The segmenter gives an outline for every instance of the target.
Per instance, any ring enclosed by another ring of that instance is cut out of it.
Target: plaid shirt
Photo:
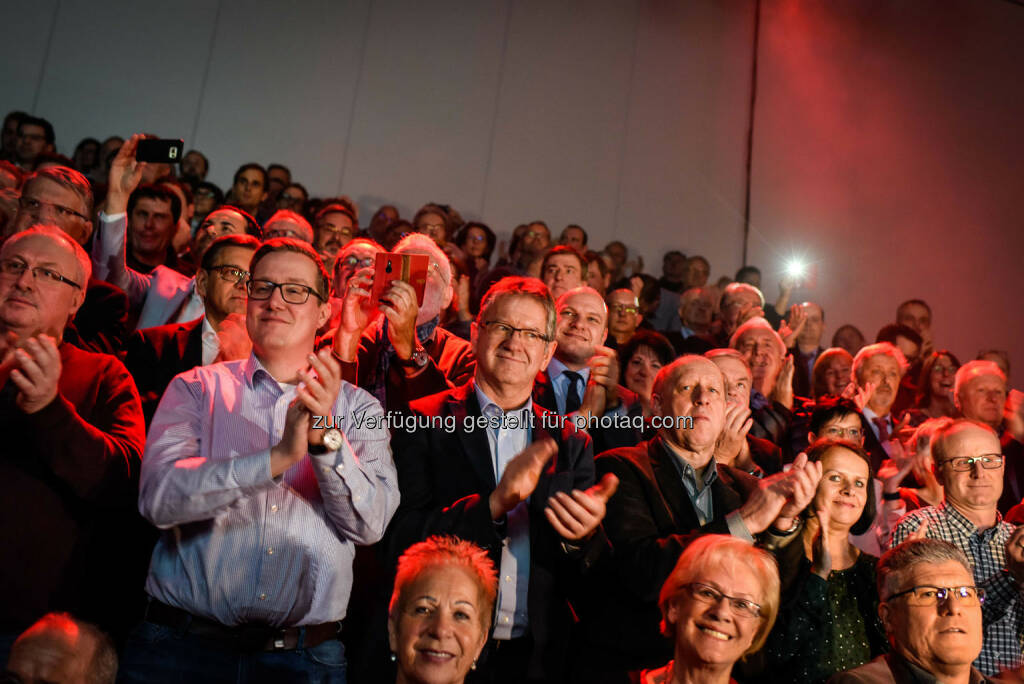
[[[981,531],[955,508],[944,502],[938,506],[917,509],[904,516],[893,531],[890,548],[904,541],[927,520],[928,526],[925,537],[949,542],[963,551],[973,564],[973,573],[976,584],[986,590],[986,598],[982,608],[985,629],[983,649],[973,665],[985,675],[997,675],[1001,669],[1017,667],[1021,664],[1024,644],[1024,595],[1005,571],[1006,560],[1005,545],[1016,526],[1002,520],[1002,516],[997,513],[997,524],[991,528]]]

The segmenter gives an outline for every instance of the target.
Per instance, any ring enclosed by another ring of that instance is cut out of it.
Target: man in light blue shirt
[[[246,321],[254,352],[248,359],[199,367],[174,378],[154,416],[144,457],[140,488],[140,512],[164,532],[153,553],[146,589],[151,598],[144,623],[133,633],[123,660],[124,681],[254,681],[269,678],[345,683],[345,656],[338,635],[351,592],[353,545],[378,542],[398,504],[399,494],[386,429],[373,419],[384,416],[380,403],[363,390],[342,381],[340,365],[327,349],[313,355],[315,332],[330,316],[327,273],[310,245],[287,237],[267,241],[252,258]]]

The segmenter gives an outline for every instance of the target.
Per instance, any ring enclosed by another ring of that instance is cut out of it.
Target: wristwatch
[[[417,369],[423,368],[429,363],[430,357],[422,346],[417,341],[417,343],[409,359],[398,359],[399,365],[410,368]]]
[[[321,455],[331,451],[337,451],[342,446],[343,440],[343,436],[339,429],[334,428],[326,430],[323,434],[323,439],[321,444],[308,444],[308,451],[310,455]]]

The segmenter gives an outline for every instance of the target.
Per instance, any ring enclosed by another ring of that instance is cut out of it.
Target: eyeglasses
[[[500,321],[488,321],[478,324],[492,334],[500,336],[505,340],[510,339],[514,334],[519,333],[524,341],[531,344],[544,343],[550,342],[551,338],[540,332],[533,329],[523,328],[517,328]]]
[[[943,460],[939,465],[944,465],[949,464],[953,471],[971,471],[976,462],[986,469],[996,469],[1001,467],[1003,463],[1003,454],[984,454],[976,457],[959,457]]]
[[[351,237],[354,229],[346,227],[341,229],[325,225],[321,225],[316,228],[317,232],[340,236]]]
[[[45,207],[50,207],[54,213],[58,218],[65,219],[76,217],[89,222],[89,218],[85,215],[65,206],[29,197],[21,197],[19,200],[19,205],[22,210],[32,216],[38,218],[44,206]]]
[[[471,235],[466,237],[466,242],[473,242],[477,243],[486,241],[487,238],[486,235]]]
[[[0,261],[0,272],[5,276],[13,277],[15,279],[20,278],[22,274],[29,270],[31,271],[35,279],[43,283],[64,283],[78,289],[81,289],[81,285],[63,276],[57,272],[47,267],[38,266],[30,268],[27,263],[19,259],[5,259]]]
[[[360,258],[354,255],[349,255],[342,260],[341,264],[346,267],[353,268],[359,267],[360,268],[366,268],[372,266],[375,261],[375,257],[370,257]]]
[[[986,592],[983,588],[974,586],[940,587],[929,585],[920,585],[891,595],[886,602],[906,595],[907,604],[913,606],[929,607],[956,597],[963,605],[971,607],[980,605],[985,602]]]
[[[609,307],[610,311],[619,314],[635,314],[639,312],[639,308],[635,306],[627,305],[614,305]]]
[[[837,439],[849,439],[853,441],[859,441],[864,435],[863,429],[854,427],[846,428],[835,426],[829,426],[823,430],[824,435],[830,438]]]
[[[250,272],[228,265],[213,266],[207,270],[215,272],[223,281],[236,284],[240,284],[250,277]]]
[[[287,303],[299,305],[306,303],[311,293],[322,301],[326,301],[322,295],[311,287],[297,283],[277,283],[267,280],[249,280],[247,286],[249,297],[255,300],[267,300],[272,297],[274,290],[280,288],[282,299]]]
[[[726,599],[733,615],[738,617],[757,618],[761,616],[761,605],[746,599],[728,596],[711,586],[701,583],[693,583],[683,586],[695,601],[711,605],[715,605]]]

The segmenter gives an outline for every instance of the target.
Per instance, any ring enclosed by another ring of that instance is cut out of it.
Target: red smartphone
[[[416,294],[418,305],[422,306],[423,302],[428,270],[430,265],[430,257],[422,254],[402,254],[383,252],[376,254],[374,278],[371,294],[373,301],[379,301],[382,294],[394,280],[401,280],[408,283],[413,287]]]

